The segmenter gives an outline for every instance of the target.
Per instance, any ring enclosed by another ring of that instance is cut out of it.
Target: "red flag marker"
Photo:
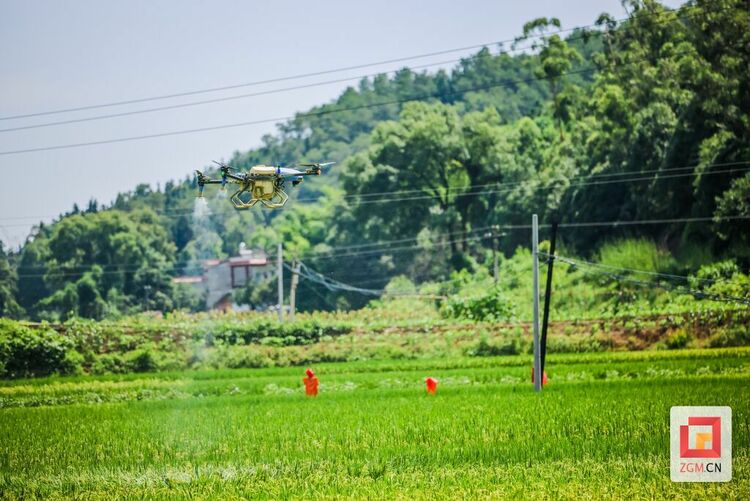
[[[305,386],[305,392],[307,396],[314,397],[318,395],[318,391],[319,381],[312,370],[309,368],[305,370],[307,378],[303,378],[303,382]]]
[[[548,378],[546,372],[547,371],[543,371],[542,378],[542,386],[546,386],[548,383]],[[531,382],[534,383],[535,379],[534,370],[532,366],[531,375]]]
[[[438,380],[432,377],[427,377],[425,380],[427,393],[430,394],[435,395],[437,391]]]

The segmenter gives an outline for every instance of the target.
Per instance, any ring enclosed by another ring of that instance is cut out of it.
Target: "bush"
[[[228,348],[221,353],[216,353],[218,365],[229,368],[262,368],[274,366],[274,362],[264,353],[260,351],[257,347],[249,346],[234,346]]]
[[[547,340],[547,353],[582,353],[603,351],[604,349],[600,340],[593,336],[549,336]]]
[[[508,320],[513,317],[513,308],[511,303],[502,294],[497,288],[492,288],[488,294],[476,297],[471,297],[467,298],[458,296],[450,298],[441,309],[441,313],[445,316],[451,318],[460,318],[478,321],[499,321]]]
[[[713,348],[733,347],[746,346],[750,345],[750,327],[746,325],[737,325],[721,329],[709,339],[709,346]]]
[[[155,354],[152,347],[148,345],[145,345],[137,349],[127,352],[124,356],[125,365],[130,370],[136,372],[152,372],[158,370],[158,366]]]
[[[0,376],[13,378],[24,377],[44,376],[57,373],[62,374],[75,370],[75,364],[80,365],[80,361],[68,356],[68,351],[74,347],[72,341],[65,336],[52,329],[46,327],[32,328],[19,323],[7,320],[0,320],[0,372]]]
[[[128,372],[128,368],[121,355],[111,353],[109,354],[103,354],[98,356],[92,365],[91,372],[98,375],[105,374],[122,374]]]
[[[693,339],[691,335],[683,329],[679,329],[669,334],[665,341],[665,345],[670,349],[676,349],[685,348],[689,343]]]
[[[479,342],[471,349],[467,353],[468,355],[477,357],[490,356],[516,355],[522,352],[522,343],[520,338],[516,337],[503,340],[502,342],[498,344],[490,343],[486,336],[482,336]]]
[[[83,373],[83,366],[85,359],[83,355],[72,349],[69,349],[66,353],[62,364],[59,371],[61,374],[68,375],[79,375]]]

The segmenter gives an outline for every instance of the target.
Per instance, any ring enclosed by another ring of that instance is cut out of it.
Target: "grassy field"
[[[722,349],[549,355],[550,384],[541,395],[534,394],[528,380],[531,358],[524,356],[357,362],[316,365],[321,381],[321,394],[316,400],[302,396],[302,368],[247,369],[20,380],[0,383],[0,496],[5,498],[211,497],[221,498],[266,497],[478,498],[487,496],[533,498],[750,498],[750,349]],[[672,405],[729,405],[733,408],[734,480],[727,484],[672,484],[669,478],[669,410]],[[441,380],[437,397],[424,394],[423,379],[429,375]]]

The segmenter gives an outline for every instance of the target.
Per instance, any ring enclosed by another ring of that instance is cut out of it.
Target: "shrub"
[[[522,350],[522,344],[520,339],[516,337],[503,340],[500,344],[490,343],[486,336],[482,336],[479,342],[471,349],[466,353],[470,356],[481,357],[488,356],[518,355]]]
[[[604,349],[600,340],[593,336],[569,336],[564,337],[558,336],[549,336],[547,340],[547,353],[575,353],[598,352]]]
[[[102,354],[97,357],[91,367],[91,372],[98,375],[105,374],[120,374],[128,372],[128,368],[121,355],[115,354]]]
[[[750,345],[750,327],[746,325],[736,325],[724,328],[720,330],[709,339],[709,346],[713,348],[746,346]]]
[[[153,351],[153,347],[149,345],[144,345],[137,349],[125,353],[124,358],[125,364],[128,369],[135,372],[152,372],[157,370],[158,366],[155,354]]]
[[[691,335],[683,329],[680,329],[673,332],[668,335],[665,341],[665,345],[670,349],[676,349],[685,348],[689,343],[693,339]]]
[[[274,366],[274,362],[264,353],[260,351],[257,347],[249,346],[234,346],[228,348],[220,353],[215,354],[220,357],[216,362],[220,365],[229,368],[261,368]]]
[[[441,312],[445,317],[454,318],[460,318],[478,321],[499,321],[508,320],[513,317],[513,308],[511,303],[502,294],[498,288],[492,288],[489,293],[481,296],[467,298],[458,296],[450,298],[441,308]]]
[[[71,340],[56,331],[46,327],[32,328],[16,322],[0,319],[0,376],[13,378],[24,377],[43,376],[58,373],[65,373],[72,369],[76,362],[71,359],[65,360],[69,350],[73,348],[73,344]]]
[[[62,364],[59,370],[60,373],[66,375],[78,375],[83,373],[83,365],[85,360],[85,356],[72,349],[69,349],[66,353]]]

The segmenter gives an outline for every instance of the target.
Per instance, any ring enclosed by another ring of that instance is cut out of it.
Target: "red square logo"
[[[688,417],[688,424],[680,426],[680,458],[721,458],[721,417]],[[695,430],[690,427],[710,427],[710,432]],[[695,446],[691,448],[691,437],[693,437]]]

